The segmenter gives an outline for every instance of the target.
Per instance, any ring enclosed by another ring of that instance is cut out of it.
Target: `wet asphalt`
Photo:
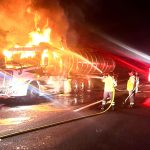
[[[82,110],[78,112],[74,112],[73,110],[77,109],[101,99],[102,99],[102,94],[100,91],[85,94],[81,93],[77,95],[56,95],[45,99],[31,100],[25,98],[9,99],[1,99],[0,104],[0,138],[1,136],[0,145],[0,149],[3,150],[71,150],[118,150],[122,149],[124,150],[128,149],[143,150],[150,150],[150,100],[148,92],[139,92],[136,96],[136,107],[132,109],[128,109],[128,102],[126,105],[122,105],[123,100],[126,98],[127,94],[126,92],[116,92],[116,111],[109,110],[102,114],[98,104],[94,105],[91,107]],[[86,115],[91,115],[97,113],[101,113],[92,117],[87,117],[83,119],[79,120],[73,120],[71,119],[82,117]],[[70,120],[70,122],[64,123],[66,120]]]

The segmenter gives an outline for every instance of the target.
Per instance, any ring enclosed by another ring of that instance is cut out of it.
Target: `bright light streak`
[[[134,70],[135,70],[143,74],[145,74],[145,71],[138,67],[133,65],[130,63],[125,61],[118,57],[113,56],[113,57],[124,65],[129,67],[133,69]]]
[[[130,58],[133,58],[135,59],[135,56],[138,60],[142,61],[141,60],[144,62],[149,63],[150,61],[150,56],[138,50],[128,46],[128,45],[125,44],[115,39],[114,39],[111,37],[105,34],[102,34],[103,37],[114,44],[116,44],[116,45],[121,47],[122,48],[126,50],[126,51],[123,52],[128,55],[129,55]],[[132,52],[130,54],[126,52]],[[132,57],[131,56],[132,54]]]

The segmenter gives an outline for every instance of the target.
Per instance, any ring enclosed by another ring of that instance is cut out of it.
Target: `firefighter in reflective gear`
[[[112,110],[114,110],[115,103],[114,99],[115,95],[115,87],[117,86],[117,82],[114,78],[114,76],[112,76],[112,73],[108,73],[107,75],[103,77],[102,82],[104,82],[104,92],[103,96],[102,105],[101,109],[103,110],[106,104],[106,100],[109,98],[111,101],[112,106]]]
[[[134,105],[134,101],[136,86],[136,79],[135,75],[133,71],[131,71],[130,73],[129,71],[129,76],[130,76],[127,82],[127,90],[129,94],[129,99],[130,103],[129,107],[132,108]]]

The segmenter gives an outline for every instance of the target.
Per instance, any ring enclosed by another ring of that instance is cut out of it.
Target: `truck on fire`
[[[76,52],[68,50],[63,49],[59,49],[51,46],[45,47],[34,46],[32,47],[17,47],[8,49],[4,51],[5,64],[0,70],[0,96],[5,97],[27,96],[31,98],[35,98],[39,96],[43,96],[51,94],[66,93],[77,93],[81,91],[88,92],[86,91],[91,91],[93,86],[92,79],[95,76],[100,76],[105,72],[109,72],[113,71],[115,67],[115,63],[113,59],[109,57],[102,55],[98,53],[94,53],[81,50]]]

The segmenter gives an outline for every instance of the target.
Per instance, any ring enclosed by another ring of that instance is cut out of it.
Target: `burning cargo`
[[[114,60],[108,57],[94,53],[79,51],[76,53],[72,51],[51,47],[47,48],[39,47],[21,47],[17,48],[12,48],[4,52],[5,60],[5,69],[1,70],[1,82],[2,86],[1,95],[18,96],[26,96],[34,97],[43,95],[47,94],[60,93],[65,93],[76,92],[82,90],[86,91],[86,90],[91,88],[91,84],[89,81],[95,76],[100,76],[106,72],[112,72],[115,68],[115,64]]]

